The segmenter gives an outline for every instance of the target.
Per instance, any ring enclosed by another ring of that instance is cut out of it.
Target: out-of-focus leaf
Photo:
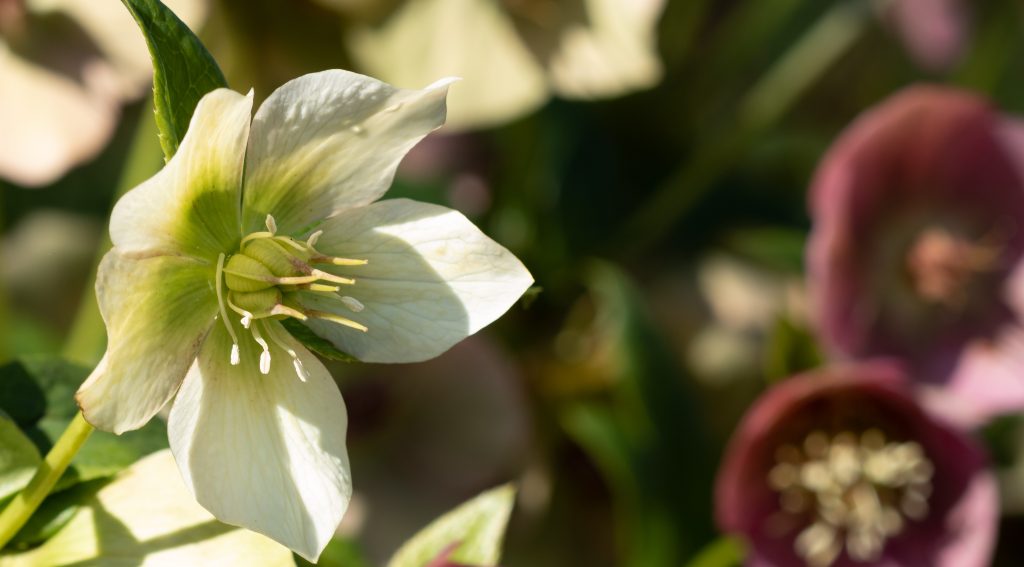
[[[9,545],[15,549],[28,548],[40,544],[54,535],[70,521],[78,510],[80,504],[107,483],[110,479],[98,479],[92,481],[79,483],[69,489],[51,494],[33,514],[27,522],[11,541]]]
[[[809,330],[793,323],[785,318],[779,318],[772,331],[765,349],[764,374],[767,381],[773,383],[798,373],[818,366],[823,363],[823,357],[819,346]]]
[[[297,555],[293,557],[298,567],[311,567],[315,565],[319,567],[371,567],[371,563],[366,558],[357,543],[347,538],[335,537],[328,544],[320,556],[316,565]]]
[[[37,445],[41,452],[48,451],[79,410],[73,399],[76,390],[89,374],[89,369],[66,361],[57,357],[35,356],[23,358],[0,368],[0,382],[16,375],[15,380],[32,382],[37,390],[42,392],[45,398],[45,412],[35,421],[22,424],[27,434]],[[79,482],[109,476],[130,465],[141,457],[167,447],[166,425],[160,419],[153,419],[144,427],[121,436],[97,430],[76,456],[72,465],[58,483],[55,490],[60,490]]]
[[[721,537],[708,545],[695,557],[688,563],[686,567],[738,567],[742,564],[745,553],[742,542],[733,537]]]
[[[16,423],[6,416],[0,414],[0,503],[26,486],[41,461],[41,456],[33,443],[19,429]]]
[[[453,561],[465,565],[496,566],[500,561],[502,544],[506,527],[515,499],[515,488],[510,485],[505,485],[483,493],[440,517],[407,541],[395,554],[388,563],[388,567],[423,567],[435,559],[452,545],[458,545],[449,558]]]
[[[100,567],[110,565],[257,565],[263,567],[284,567],[294,565],[290,550],[255,532],[220,523],[196,503],[182,481],[170,451],[161,451],[139,461],[82,502],[78,511],[66,526],[40,546],[27,552],[0,556],[0,567],[46,567],[61,565]]]
[[[226,87],[227,83],[217,63],[193,32],[174,13],[158,0],[121,0],[138,24],[145,38],[151,54],[154,68],[154,105],[161,143],[165,156],[169,160],[177,150],[187,130],[196,105],[205,94],[217,88]]]
[[[356,358],[338,349],[328,341],[320,337],[303,324],[296,320],[288,318],[281,321],[281,323],[292,336],[313,352],[318,355],[329,360],[334,360],[344,362],[358,362]]]
[[[764,227],[760,228],[750,228],[734,232],[726,238],[726,246],[734,253],[746,259],[768,268],[793,273],[798,273],[802,272],[806,237],[805,232],[782,227]]]
[[[602,342],[614,350],[614,364],[608,365],[612,387],[608,399],[571,401],[562,411],[562,423],[568,432],[588,453],[605,476],[613,492],[623,552],[619,564],[628,566],[679,565],[713,538],[710,487],[716,462],[695,399],[686,391],[685,377],[648,315],[637,290],[619,269],[607,263],[594,263],[588,271],[586,278],[596,310],[594,327]]]
[[[27,427],[33,425],[43,417],[46,406],[46,399],[42,390],[23,367],[17,363],[10,363],[0,367],[0,411],[5,412],[19,427]]]

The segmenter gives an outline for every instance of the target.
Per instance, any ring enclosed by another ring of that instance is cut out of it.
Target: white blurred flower
[[[355,24],[349,35],[349,45],[357,61],[370,73],[393,83],[422,84],[434,76],[459,76],[465,80],[450,96],[449,127],[468,128],[496,125],[520,117],[542,105],[552,94],[569,98],[590,99],[613,97],[654,86],[661,79],[662,69],[657,50],[657,23],[665,4],[665,0],[406,0],[382,22]],[[350,3],[342,0],[321,0],[326,3]]]
[[[0,165],[0,177],[25,186],[41,186],[55,181],[71,168],[92,158],[105,146],[116,124],[122,103],[143,95],[151,74],[148,51],[134,21],[119,2],[71,0],[0,0]],[[204,20],[206,0],[166,0],[167,4],[191,27]]]

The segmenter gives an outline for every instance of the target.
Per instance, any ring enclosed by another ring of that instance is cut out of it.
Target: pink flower
[[[1024,132],[1016,122],[995,112],[983,99],[960,91],[936,87],[910,87],[859,117],[826,153],[810,191],[814,227],[808,249],[809,285],[818,326],[827,345],[837,354],[854,358],[893,356],[905,359],[930,401],[964,422],[977,423],[996,413],[1024,409],[1024,294],[1015,291],[1024,240],[1024,181],[1021,172]]]
[[[967,47],[969,27],[968,9],[963,0],[893,0],[883,3],[883,17],[894,29],[910,55],[918,65],[930,71],[944,71],[955,65],[962,57]]]
[[[981,449],[956,429],[929,416],[905,390],[900,366],[878,361],[827,369],[789,379],[764,394],[743,419],[729,445],[716,485],[716,512],[720,528],[747,538],[750,548],[747,564],[760,567],[897,566],[980,567],[988,564],[997,531],[998,499],[994,480]]]

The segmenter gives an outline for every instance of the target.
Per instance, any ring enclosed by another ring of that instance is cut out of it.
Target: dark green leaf
[[[200,99],[210,91],[227,86],[226,80],[216,62],[193,32],[159,0],[122,0],[136,21],[146,40],[152,58],[154,70],[154,105],[161,143],[165,156],[168,160],[177,150],[187,130],[193,113]]]
[[[22,428],[32,426],[43,417],[46,406],[46,399],[42,389],[35,382],[24,367],[18,362],[12,362],[0,367],[0,411],[4,412],[16,423]]]
[[[45,411],[40,419],[26,428],[26,432],[39,447],[40,452],[47,452],[79,410],[73,398],[76,390],[89,374],[89,369],[56,357],[37,356],[24,358],[0,369],[0,378],[13,372],[23,372],[45,396]],[[56,490],[66,488],[78,482],[109,476],[121,470],[145,455],[167,447],[166,426],[160,419],[153,419],[146,426],[118,437],[110,433],[96,430],[77,455],[70,468],[58,483]]]
[[[805,232],[785,227],[762,227],[760,228],[748,228],[736,231],[729,235],[726,240],[726,247],[736,254],[763,267],[784,272],[797,273],[802,272],[805,249],[806,237]]]
[[[358,362],[356,358],[338,349],[328,341],[317,335],[311,330],[300,322],[293,319],[285,319],[280,322],[290,334],[310,350],[316,354],[326,359],[347,362]]]
[[[319,567],[370,567],[371,563],[367,559],[357,543],[350,539],[335,537],[328,544],[320,556],[318,561],[315,565]],[[297,567],[312,567],[314,564],[295,554],[294,559]]]
[[[6,416],[0,414],[0,503],[26,486],[41,461],[41,456],[33,443],[21,432],[16,423]]]

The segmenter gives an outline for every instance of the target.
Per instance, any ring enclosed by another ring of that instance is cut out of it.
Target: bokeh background
[[[414,89],[450,74],[464,77],[452,90],[449,124],[409,154],[390,193],[457,208],[525,262],[537,284],[504,318],[434,361],[412,365],[332,364],[351,416],[350,447],[357,496],[340,534],[351,543],[351,565],[377,565],[428,520],[488,487],[515,479],[521,491],[506,544],[505,566],[685,566],[702,550],[728,557],[732,543],[720,541],[713,520],[713,480],[725,443],[745,409],[771,383],[822,361],[810,328],[804,278],[804,245],[810,226],[805,195],[819,159],[840,131],[859,113],[905,86],[922,82],[954,85],[985,95],[1007,114],[1024,114],[1024,4],[1016,0],[892,0],[268,0],[180,0],[169,3],[206,41],[235,91],[255,90],[257,101],[299,74],[330,68],[354,69]],[[148,57],[117,0],[83,2],[0,0],[0,280],[3,284],[0,358],[56,352],[88,365],[103,352],[104,331],[91,292],[92,270],[106,246],[105,221],[115,198],[163,165],[148,96]],[[996,564],[1024,564],[1024,461],[1024,432],[1017,418],[1007,416],[982,430],[1002,482],[1003,513]]]

